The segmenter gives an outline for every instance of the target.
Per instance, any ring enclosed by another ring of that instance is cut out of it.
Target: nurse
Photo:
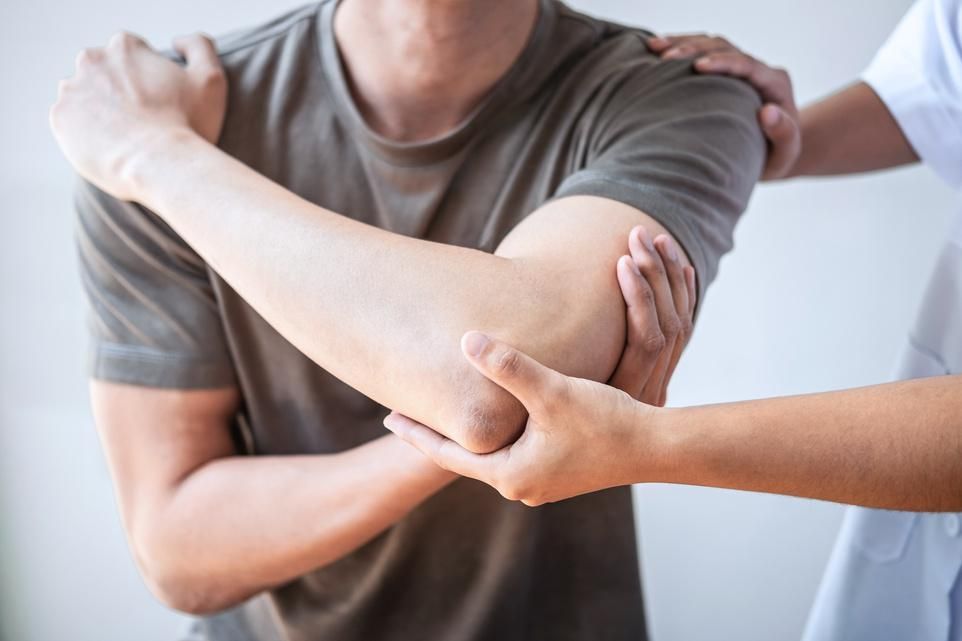
[[[899,364],[900,383],[818,395],[693,408],[663,409],[644,405],[609,387],[563,376],[497,340],[475,332],[464,336],[464,354],[481,372],[516,395],[531,412],[526,432],[513,446],[489,455],[475,455],[401,415],[390,415],[384,423],[444,467],[491,484],[507,497],[535,505],[625,483],[672,482],[797,495],[871,507],[931,513],[893,512],[854,506],[848,511],[806,630],[805,641],[962,641],[962,532],[960,524],[962,501],[962,218],[959,214],[941,253]],[[864,172],[923,161],[955,188],[962,187],[962,17],[959,0],[918,0],[858,82],[798,113],[787,74],[747,56],[719,37],[695,36],[655,38],[650,48],[668,58],[694,58],[697,71],[741,76],[756,86],[766,103],[758,118],[771,143],[766,179]]]

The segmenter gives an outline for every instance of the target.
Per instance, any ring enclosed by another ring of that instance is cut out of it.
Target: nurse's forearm
[[[659,431],[667,441],[671,466],[667,482],[784,494],[880,508],[920,511],[962,511],[962,375],[918,380],[824,394],[658,411]]]
[[[801,155],[792,172],[794,176],[822,176],[861,173],[900,166],[919,161],[918,157],[890,112],[878,95],[866,83],[860,82],[805,108],[801,111],[802,143]]]

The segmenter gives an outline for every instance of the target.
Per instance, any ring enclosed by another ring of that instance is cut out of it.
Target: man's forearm
[[[793,176],[828,176],[867,172],[900,166],[918,161],[918,157],[886,105],[867,84],[860,82],[804,108],[801,113],[802,145],[801,154],[792,171]]]
[[[228,457],[206,463],[158,499],[158,509],[144,512],[152,516],[146,521],[133,523],[131,534],[138,559],[154,592],[174,608],[193,613],[208,613],[231,607],[257,593],[303,575],[348,554],[382,532],[456,477],[442,470],[391,434],[357,448],[334,455],[275,457]]]
[[[658,431],[669,445],[667,482],[793,495],[880,508],[926,511],[962,511],[962,377],[956,376],[897,383],[840,392],[662,411]]]
[[[306,202],[190,134],[157,146],[146,165],[131,171],[144,204],[156,211],[278,331],[322,367],[380,403],[440,429],[454,430],[451,436],[475,450],[492,450],[503,444],[523,423],[524,411],[515,400],[479,375],[462,359],[457,341],[466,330],[481,329],[514,342],[546,363],[569,374],[603,381],[609,376],[623,347],[625,331],[624,307],[613,270],[617,257],[626,252],[628,231],[641,221],[637,210],[613,202],[606,212],[597,212],[595,227],[604,233],[594,238],[583,232],[584,215],[575,215],[560,201],[539,219],[537,213],[520,225],[501,245],[497,255],[400,236],[350,219]],[[550,212],[551,225],[542,224]]]

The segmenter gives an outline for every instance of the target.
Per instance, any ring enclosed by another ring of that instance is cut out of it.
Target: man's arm
[[[393,524],[454,478],[391,434],[354,449],[332,455],[237,457],[230,438],[229,425],[236,411],[237,393],[233,388],[194,391],[153,389],[94,381],[91,388],[94,413],[118,495],[124,526],[138,566],[154,594],[172,608],[195,614],[209,613],[230,607],[259,592],[295,578],[348,554]]]
[[[140,201],[161,215],[231,286],[293,344],[322,367],[385,406],[446,430],[449,435],[474,451],[493,451],[516,437],[524,422],[524,411],[516,401],[481,377],[461,359],[457,343],[463,333],[474,326],[507,337],[558,370],[594,380],[608,380],[625,342],[624,307],[612,267],[626,250],[625,239],[634,225],[644,224],[656,234],[664,231],[654,220],[631,207],[599,198],[583,197],[558,200],[527,217],[501,244],[496,255],[404,237],[346,218],[301,199],[188,132],[177,132],[144,155],[141,167],[133,169]]]

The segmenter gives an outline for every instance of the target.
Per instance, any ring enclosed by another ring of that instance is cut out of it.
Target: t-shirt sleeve
[[[959,0],[920,0],[915,3],[877,54],[862,78],[882,99],[920,158],[953,187],[962,187],[962,45],[959,38],[962,33],[962,18]]]
[[[89,305],[88,322],[91,336],[90,373],[93,378],[117,383],[164,388],[215,388],[234,384],[235,380],[209,270],[197,254],[153,213],[133,203],[118,201],[85,181],[81,182],[74,195],[78,215],[77,238],[81,277]]]
[[[687,60],[630,65],[607,81],[595,100],[598,106],[590,122],[585,166],[565,179],[554,196],[590,195],[613,199],[639,209],[661,223],[685,249],[698,275],[699,302],[716,275],[720,258],[733,247],[733,230],[760,176],[766,152],[764,140],[756,120],[761,101],[753,89],[741,81],[730,78],[695,74]]]

